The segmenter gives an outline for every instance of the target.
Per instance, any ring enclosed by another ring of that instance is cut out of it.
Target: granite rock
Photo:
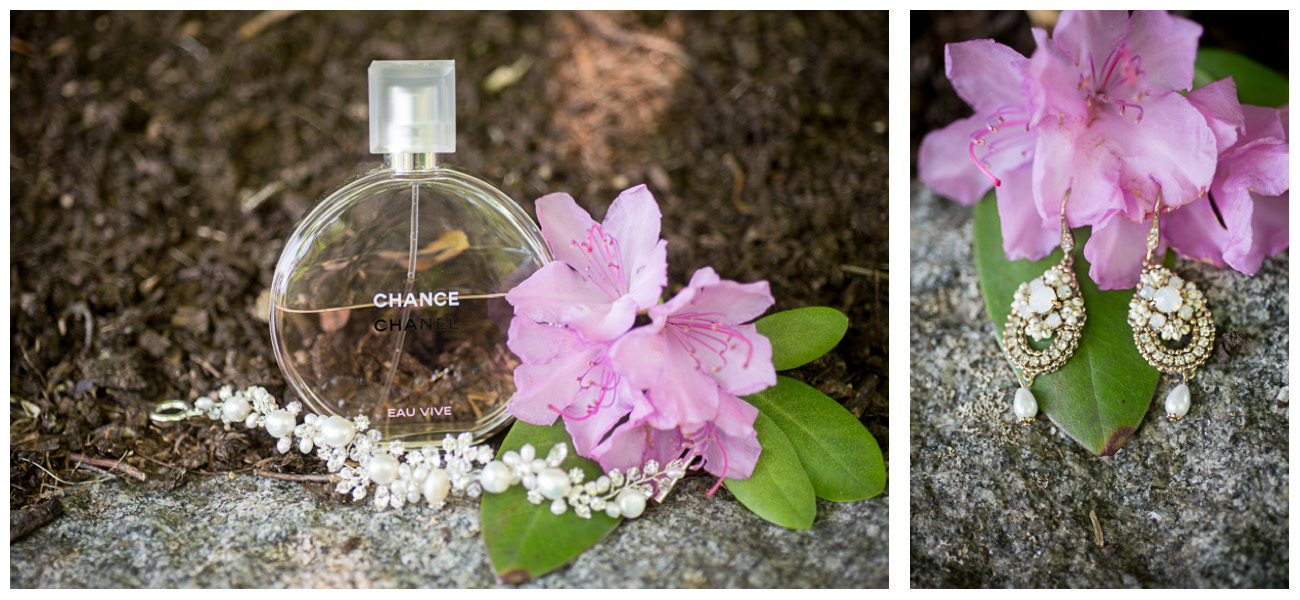
[[[477,502],[458,499],[441,512],[409,506],[400,511],[378,511],[369,504],[341,504],[316,496],[300,484],[245,476],[192,477],[183,487],[165,492],[131,480],[108,481],[81,487],[62,500],[66,514],[11,547],[11,587],[488,587],[497,585],[482,539]],[[521,587],[886,587],[888,499],[884,496],[852,503],[818,502],[818,517],[811,530],[793,531],[760,520],[723,490],[706,499],[709,480],[695,478],[681,483],[664,505],[624,524],[568,565]]]
[[[1266,261],[1255,277],[1179,259],[1174,268],[1204,289],[1220,335],[1238,331],[1246,342],[1226,365],[1212,357],[1192,382],[1192,409],[1182,422],[1170,423],[1163,417],[1163,399],[1177,382],[1162,377],[1149,413],[1135,434],[1113,458],[1104,461],[1066,437],[1042,416],[1030,427],[1017,424],[1010,408],[1016,381],[995,340],[995,329],[984,310],[971,248],[972,209],[938,197],[914,183],[911,217],[911,499],[911,584],[915,587],[1281,587],[1288,585],[1288,251]]]

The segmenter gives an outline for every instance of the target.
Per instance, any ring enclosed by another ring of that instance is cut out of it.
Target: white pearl
[[[547,465],[545,460],[539,458],[531,460],[530,467],[531,471],[535,473],[539,473],[546,469]]]
[[[313,443],[311,439],[307,438],[303,438],[299,440],[299,445],[298,447],[301,453],[306,454],[310,454],[313,448]]]
[[[274,411],[265,417],[265,427],[268,433],[273,437],[280,438],[290,434],[296,425],[294,416],[286,410],[281,409]]]
[[[1165,404],[1166,413],[1171,416],[1180,418],[1186,414],[1190,407],[1190,392],[1185,384],[1181,383],[1173,389],[1167,397]]]
[[[534,460],[535,456],[535,448],[530,444],[526,444],[520,449],[519,454],[521,459],[524,463],[528,463]]]
[[[421,496],[421,491],[413,484],[407,492],[406,499],[408,503],[413,504],[417,503]]]
[[[536,490],[546,498],[551,499],[556,499],[561,498],[567,495],[570,489],[571,485],[568,474],[562,470],[557,468],[548,468],[540,471],[537,475]]]
[[[608,517],[616,519],[621,517],[621,509],[617,503],[610,503],[606,505],[605,512]]]
[[[205,396],[198,398],[195,402],[195,407],[200,410],[205,411],[209,410],[213,407],[214,403],[210,398]]]
[[[620,508],[622,515],[627,518],[635,518],[640,516],[644,512],[646,501],[645,496],[639,492],[629,489],[625,489],[617,494],[616,501]]]
[[[223,405],[222,411],[223,413],[223,421],[228,422],[236,422],[245,420],[251,410],[251,406],[246,400],[241,397],[228,399]]]
[[[398,478],[389,485],[390,491],[394,496],[401,497],[405,497],[407,489],[405,480]]]
[[[432,505],[442,502],[448,495],[451,483],[450,478],[445,470],[438,468],[434,468],[429,471],[428,476],[424,479],[423,492],[424,496],[427,502]]]
[[[333,447],[341,447],[347,445],[353,438],[355,430],[352,422],[345,418],[337,415],[330,417],[324,421],[320,428],[323,438],[324,444]]]
[[[407,463],[403,463],[399,465],[397,473],[400,479],[412,479],[413,471],[411,467]]]
[[[291,439],[286,436],[280,438],[277,443],[277,450],[282,454],[283,454],[289,451],[291,447]]]
[[[397,475],[398,461],[390,455],[386,454],[379,454],[372,457],[367,468],[371,480],[377,484],[381,485],[385,485],[393,481]]]
[[[425,465],[420,465],[413,470],[412,475],[412,479],[417,481],[421,481],[425,480],[428,476],[430,471],[429,467]]]
[[[1038,413],[1038,407],[1036,401],[1031,391],[1028,388],[1022,387],[1017,390],[1014,398],[1013,407],[1015,414],[1022,419],[1031,419]]]
[[[567,505],[563,499],[555,499],[550,506],[550,510],[553,514],[557,515],[561,515],[565,513],[567,509]]]
[[[246,427],[247,428],[252,429],[257,427],[257,420],[259,415],[254,412],[248,415],[244,422]]]
[[[510,485],[511,475],[509,467],[503,462],[493,460],[483,467],[480,477],[480,482],[484,491],[492,493],[500,493],[506,491]]]

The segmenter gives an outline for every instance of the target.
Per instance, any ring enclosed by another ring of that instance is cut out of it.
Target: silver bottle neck
[[[397,172],[414,172],[434,170],[437,166],[436,154],[432,153],[394,153],[384,155],[384,162],[386,167],[392,169]]]

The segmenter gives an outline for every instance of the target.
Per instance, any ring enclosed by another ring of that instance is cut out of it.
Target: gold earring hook
[[[1162,191],[1158,193],[1152,217],[1152,225],[1146,240],[1147,250],[1145,261],[1146,264],[1150,264],[1160,241],[1159,222],[1160,209],[1162,201]]]
[[[1071,191],[1068,188],[1062,200],[1061,211],[1061,246],[1064,254],[1063,261],[1067,265],[1072,264],[1073,239],[1066,216],[1066,205]]]

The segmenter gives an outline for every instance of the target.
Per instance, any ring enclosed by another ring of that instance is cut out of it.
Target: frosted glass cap
[[[414,153],[454,153],[455,147],[455,60],[405,61],[377,61],[372,62],[369,68],[370,144],[371,152],[377,154]]]

